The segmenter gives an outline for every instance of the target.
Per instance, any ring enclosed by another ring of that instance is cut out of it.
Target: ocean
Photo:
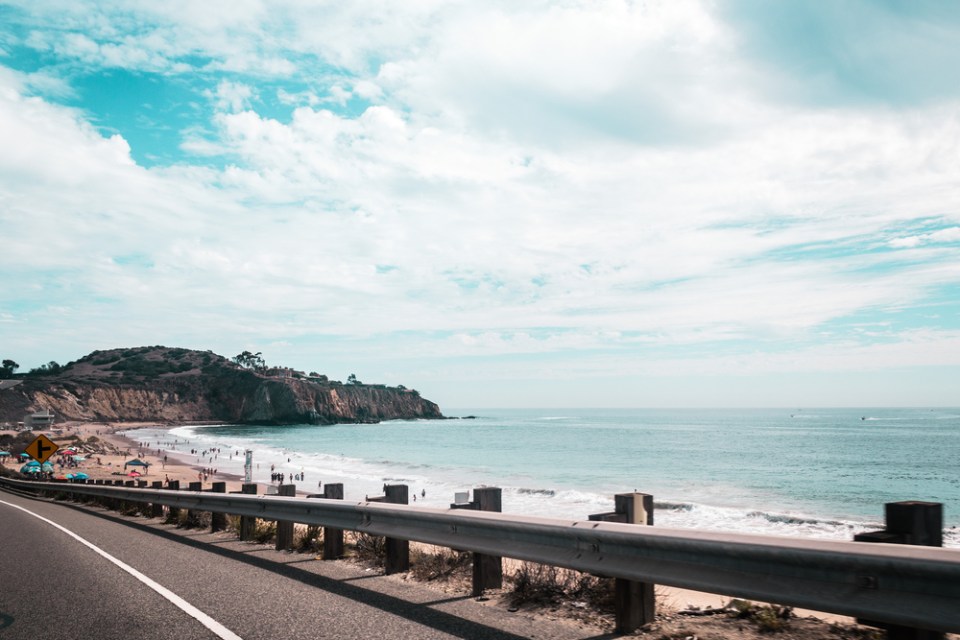
[[[960,546],[960,409],[801,409],[733,410],[561,410],[473,409],[445,410],[447,415],[476,417],[469,419],[394,421],[368,425],[198,426],[130,431],[127,436],[191,463],[242,476],[244,449],[253,450],[254,481],[269,483],[271,468],[288,475],[304,473],[297,489],[316,492],[319,483],[343,482],[347,501],[382,494],[383,484],[408,484],[418,506],[445,508],[454,501],[455,494],[485,485],[503,488],[503,512],[580,519],[592,513],[611,511],[615,493],[639,491],[655,496],[655,525],[676,528],[850,540],[856,532],[882,528],[884,503],[909,499],[944,503],[945,546]],[[204,456],[190,455],[190,450],[221,450]]]

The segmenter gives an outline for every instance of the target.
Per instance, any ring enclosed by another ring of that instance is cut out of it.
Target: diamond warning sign
[[[39,435],[25,450],[25,452],[40,463],[46,462],[60,447],[54,443],[44,435]]]

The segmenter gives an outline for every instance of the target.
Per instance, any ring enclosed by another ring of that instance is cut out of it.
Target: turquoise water
[[[211,461],[187,456],[188,461],[242,474],[240,450],[253,449],[257,480],[269,479],[269,465],[287,473],[305,473],[302,489],[316,489],[316,482],[344,482],[348,499],[380,494],[383,483],[405,482],[419,495],[422,506],[447,506],[455,492],[486,484],[504,487],[504,512],[581,518],[590,513],[610,510],[613,493],[636,490],[653,494],[658,504],[657,525],[849,539],[853,532],[879,525],[885,501],[926,500],[944,503],[946,526],[960,526],[960,409],[646,410],[446,410],[447,415],[476,415],[474,420],[398,421],[369,425],[264,427],[252,426],[182,427],[170,432],[143,429],[133,436],[178,451],[219,447],[222,453]],[[950,529],[947,540],[960,542]]]

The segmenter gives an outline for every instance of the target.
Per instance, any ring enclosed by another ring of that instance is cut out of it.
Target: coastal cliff
[[[22,377],[20,384],[0,391],[0,422],[18,422],[31,412],[52,411],[59,420],[94,421],[184,422],[221,421],[231,423],[283,424],[325,424],[374,422],[393,419],[444,418],[438,406],[407,388],[328,381],[325,376],[310,376],[287,369],[251,370],[214,353],[166,347],[143,347],[94,352],[53,372]]]

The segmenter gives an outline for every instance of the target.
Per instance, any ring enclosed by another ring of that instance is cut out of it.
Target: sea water
[[[370,424],[270,426],[189,426],[128,432],[129,437],[195,465],[242,476],[245,449],[253,452],[254,481],[269,482],[272,471],[291,477],[303,473],[297,489],[316,492],[321,483],[342,482],[348,501],[382,494],[383,484],[408,484],[418,506],[447,507],[458,493],[485,485],[503,488],[503,512],[580,519],[592,513],[611,511],[615,493],[638,491],[654,495],[656,525],[668,527],[850,540],[855,532],[882,528],[884,503],[905,500],[943,502],[946,546],[960,545],[960,409],[619,410],[447,410],[461,419],[397,421]]]

